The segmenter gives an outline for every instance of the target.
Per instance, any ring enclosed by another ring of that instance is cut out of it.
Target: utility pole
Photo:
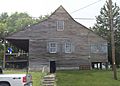
[[[109,5],[110,9],[109,16],[110,27],[111,33],[111,47],[112,51],[111,49],[112,53],[112,66],[114,75],[114,79],[117,80],[117,73],[116,69],[115,56],[115,48],[114,35],[113,22],[113,15],[112,11],[113,13],[112,6],[112,0],[109,0]]]

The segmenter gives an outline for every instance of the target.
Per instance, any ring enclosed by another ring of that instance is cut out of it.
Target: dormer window
[[[63,31],[64,29],[64,21],[60,20],[58,21],[57,22],[57,31]]]

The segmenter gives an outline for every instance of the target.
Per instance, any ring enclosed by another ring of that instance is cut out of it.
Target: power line
[[[75,18],[73,19],[84,20],[97,20],[94,18]],[[39,19],[39,17],[31,17],[34,19]]]
[[[98,1],[92,3],[81,8],[70,13],[74,13],[78,11],[86,8],[97,3],[101,1],[102,0],[98,0]]]
[[[85,20],[97,20],[94,18],[75,18],[73,19]]]

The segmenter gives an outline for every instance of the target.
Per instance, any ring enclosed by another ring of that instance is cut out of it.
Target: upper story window
[[[71,42],[66,42],[65,45],[65,53],[72,53],[72,46]]]
[[[57,43],[55,42],[49,42],[49,53],[57,53]]]
[[[58,21],[57,22],[57,31],[63,31],[64,29],[64,21],[60,20]]]
[[[107,44],[92,44],[91,47],[91,53],[107,53]]]

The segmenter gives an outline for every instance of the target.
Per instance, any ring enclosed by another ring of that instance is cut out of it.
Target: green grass
[[[116,72],[118,73],[118,80],[114,80],[113,77],[113,73],[112,71],[100,70],[95,70],[89,71],[91,70],[87,71],[79,71],[75,70],[77,71],[57,71],[56,76],[57,74],[57,86],[120,86],[120,71]]]
[[[32,76],[33,86],[41,86],[41,79],[43,76],[44,75],[40,72],[29,72]],[[7,74],[23,74],[27,72],[24,70],[5,70],[4,73]]]
[[[57,86],[120,86],[120,71],[119,69],[117,73],[118,75],[118,80],[114,80],[113,77],[113,73],[112,71],[100,70],[84,71],[80,71],[77,70],[73,71],[57,71],[56,75],[57,77]],[[40,83],[41,85],[40,81],[41,83],[41,79],[43,76],[44,75],[40,72],[30,72],[28,73],[32,74],[33,86],[41,86]],[[26,73],[26,71],[24,70],[8,70],[4,71],[5,75],[6,73],[9,74],[15,74],[13,73],[17,74]]]

